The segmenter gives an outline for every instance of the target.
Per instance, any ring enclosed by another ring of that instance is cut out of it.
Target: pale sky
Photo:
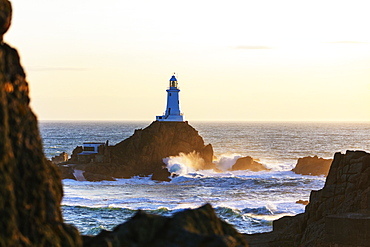
[[[366,0],[361,1],[319,0],[302,1],[298,0],[224,0],[201,0],[173,1],[167,0],[31,0],[12,0],[14,12],[12,27],[5,36],[6,42],[19,50],[31,89],[31,106],[40,120],[154,120],[156,115],[162,115],[166,105],[166,91],[170,77],[176,71],[180,89],[180,104],[186,120],[300,121],[370,121],[370,2]]]

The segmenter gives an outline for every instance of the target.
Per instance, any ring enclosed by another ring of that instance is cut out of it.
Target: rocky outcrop
[[[248,156],[246,157],[242,157],[238,159],[237,159],[236,163],[232,166],[231,170],[233,171],[238,170],[249,170],[254,172],[261,171],[266,171],[271,170],[267,168],[262,164],[254,160],[252,157]]]
[[[118,226],[112,231],[104,231],[94,237],[85,236],[83,245],[93,247],[99,247],[110,246],[114,247],[125,246],[149,246],[154,247],[171,246],[214,247],[212,246],[223,247],[249,246],[244,237],[239,233],[229,224],[219,219],[210,205],[208,204],[194,210],[187,210],[176,213],[171,217],[155,215],[150,215],[140,211],[128,221]]]
[[[82,242],[78,232],[74,227],[64,224],[60,208],[60,204],[63,192],[60,177],[56,167],[45,159],[36,119],[29,106],[28,85],[25,79],[25,73],[20,63],[17,51],[2,41],[2,36],[9,27],[11,18],[11,6],[8,0],[0,0],[0,31],[1,35],[0,50],[0,181],[0,246],[81,246]]]
[[[51,158],[51,162],[54,164],[58,164],[68,161],[68,154],[65,152],[63,152]]]
[[[69,162],[73,162],[73,169],[79,169],[85,171],[84,175],[87,180],[95,181],[104,179],[125,178],[129,178],[135,176],[147,176],[152,175],[152,179],[157,180],[168,181],[170,174],[166,168],[163,159],[167,157],[179,155],[181,153],[186,154],[195,153],[201,161],[201,166],[205,169],[212,169],[216,166],[212,163],[213,157],[213,149],[211,144],[205,145],[203,139],[194,128],[186,122],[164,122],[156,121],[144,129],[135,130],[134,134],[130,137],[115,145],[107,148],[110,162],[101,163],[93,162],[80,164],[76,158],[81,146],[77,152],[75,149]],[[86,177],[87,173],[90,177]]]
[[[308,175],[316,176],[321,175],[327,176],[332,162],[334,160],[330,159],[326,159],[320,158],[317,156],[312,157],[308,156],[308,157],[299,158],[295,168],[291,170],[297,174]]]
[[[370,246],[370,154],[362,151],[347,151],[346,154],[336,153],[333,161],[323,189],[316,191],[312,191],[310,197],[310,203],[307,205],[304,213],[293,217],[284,217],[274,222],[273,227],[273,232],[263,234],[246,236],[250,242],[250,246],[261,246],[262,242],[266,246],[336,246],[340,247],[361,246]],[[259,242],[259,245],[252,244]]]
[[[212,165],[213,151],[211,146],[205,146],[202,138],[195,129],[186,122],[163,122],[155,121],[145,129],[141,130],[136,130],[133,136],[112,147],[111,152],[111,162],[117,164],[116,174],[121,177],[144,176],[152,175],[161,180],[167,179],[170,174],[164,166],[163,159],[170,156],[175,156],[181,153],[187,154],[194,151],[200,154],[206,165]]]

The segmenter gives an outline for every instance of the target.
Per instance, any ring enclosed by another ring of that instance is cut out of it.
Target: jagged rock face
[[[247,237],[253,241],[268,239],[265,243],[269,246],[334,246],[342,247],[359,246],[370,246],[370,202],[370,154],[362,151],[347,151],[346,154],[336,153],[326,180],[325,186],[320,190],[311,192],[309,205],[307,205],[304,213],[293,217],[284,217],[274,222],[274,232],[252,236]]]
[[[324,188],[318,191],[311,191],[310,204],[306,207],[305,218],[307,226],[302,236],[301,243],[307,245],[311,244],[314,239],[324,239],[326,231],[331,229],[325,229],[325,221],[327,216],[349,213],[359,213],[370,214],[370,154],[362,151],[347,151],[346,154],[336,153],[327,178]]]
[[[231,170],[235,171],[236,170],[248,170],[256,172],[259,171],[267,171],[269,170],[260,163],[254,160],[253,159],[252,157],[248,156],[246,157],[242,157],[238,159],[237,160],[235,164],[233,165]]]
[[[242,235],[235,230],[232,226],[218,218],[210,205],[208,204],[194,210],[186,210],[177,213],[170,217],[154,215],[150,215],[140,211],[133,217],[125,223],[118,226],[111,232],[104,231],[95,237],[85,237],[84,242],[85,246],[93,247],[110,246],[114,247],[125,246],[149,246],[153,247],[172,246],[212,247],[210,246],[225,247],[249,246]]]
[[[291,170],[297,174],[307,175],[311,175],[315,176],[322,175],[327,176],[332,162],[334,160],[330,159],[326,159],[320,158],[317,156],[312,157],[308,156],[308,157],[299,158],[295,168]]]
[[[170,174],[166,168],[163,159],[170,156],[175,156],[181,153],[187,154],[195,152],[204,162],[204,169],[216,167],[212,162],[213,156],[213,149],[211,144],[205,146],[202,138],[195,129],[186,122],[162,122],[156,121],[144,129],[136,130],[132,136],[109,148],[110,163],[98,163],[84,164],[83,169],[87,175],[94,180],[94,178],[100,179],[125,178],[129,178],[135,176],[146,176],[153,175],[152,179],[157,180],[168,181]],[[77,165],[75,169],[79,169],[82,165]]]
[[[60,207],[62,196],[62,185],[58,171],[44,156],[36,119],[29,106],[28,85],[25,79],[25,74],[20,64],[17,51],[6,44],[1,43],[0,48],[0,182],[0,246],[79,246],[81,241],[76,229],[63,223]],[[9,22],[6,9],[11,7],[8,1],[0,0],[0,32],[6,32]]]

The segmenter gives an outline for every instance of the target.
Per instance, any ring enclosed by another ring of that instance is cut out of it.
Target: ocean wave
[[[102,230],[111,230],[116,226],[123,223],[132,217],[138,210],[137,209],[110,207],[99,207],[67,206],[62,206],[62,211],[66,222],[77,227],[82,234],[92,235],[96,235]],[[269,206],[258,208],[246,208],[241,210],[233,208],[219,206],[221,207],[215,207],[215,212],[220,218],[233,225],[239,232],[246,233],[264,232],[272,230],[272,221],[284,216],[294,214],[288,213],[273,213],[269,207]],[[150,214],[160,215],[169,217],[178,212],[189,208],[174,209],[170,209],[166,207],[159,207],[154,210],[142,210]]]
[[[115,181],[102,180],[104,181],[77,181],[73,179],[63,179],[62,181],[64,186],[76,186],[93,185],[91,184],[98,185],[114,185],[141,184],[148,184],[146,185],[154,184],[158,183],[158,181],[152,180],[150,176],[143,177],[135,176],[131,178],[120,179],[116,179]]]
[[[193,176],[197,175],[198,176],[202,175],[207,176],[219,176],[220,172],[222,177],[224,173],[225,174],[229,175],[250,173],[252,172],[248,170],[236,171],[230,171],[238,159],[244,157],[237,153],[226,153],[221,155],[215,160],[213,162],[217,170],[203,170],[202,166],[205,162],[196,153],[192,153],[188,154],[181,153],[177,156],[171,156],[163,159],[164,164],[165,163],[168,170],[171,174],[175,174],[179,176],[184,176],[188,175]],[[270,170],[270,172],[280,172],[289,171],[294,167],[294,163],[289,163],[273,162],[270,160],[261,160],[257,159],[257,161]]]

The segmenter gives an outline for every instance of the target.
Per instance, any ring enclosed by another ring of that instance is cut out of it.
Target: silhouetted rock
[[[219,219],[210,205],[208,204],[193,210],[190,209],[179,212],[170,217],[146,214],[145,212],[140,211],[125,223],[118,226],[112,231],[104,231],[94,237],[84,237],[84,247],[99,247],[110,246],[115,247],[122,246],[161,247],[165,246],[182,247],[192,246],[193,247],[225,247],[248,246],[244,237],[239,233],[229,224]]]
[[[256,172],[259,171],[267,171],[271,169],[268,169],[263,165],[262,164],[255,161],[252,157],[248,156],[246,157],[242,157],[238,159],[237,159],[236,163],[232,166],[231,170],[235,171],[236,170],[248,170]]]
[[[57,168],[45,159],[36,119],[29,106],[28,85],[25,79],[25,72],[20,64],[18,52],[2,41],[2,35],[9,28],[11,15],[11,7],[8,0],[0,0],[0,32],[1,36],[0,49],[0,246],[81,246],[82,242],[78,232],[74,227],[64,224],[60,208],[60,204],[62,197],[62,185]]]
[[[347,151],[346,154],[336,153],[326,180],[325,186],[320,190],[311,192],[310,199],[310,203],[307,205],[304,213],[293,217],[284,217],[274,222],[273,227],[273,232],[256,235],[248,235],[247,238],[251,246],[283,246],[335,246],[341,247],[362,246],[370,246],[370,158],[370,154],[362,151]],[[252,243],[260,243],[257,245]]]
[[[299,158],[295,168],[291,170],[297,174],[318,176],[316,175],[322,175],[327,176],[332,162],[333,161],[332,159],[328,159],[318,158],[318,156],[310,157],[311,156],[300,158]]]
[[[180,155],[180,153],[187,154],[195,153],[201,162],[202,169],[212,169],[216,166],[212,163],[213,157],[213,149],[211,144],[205,145],[203,139],[194,128],[186,122],[165,122],[155,121],[144,129],[135,130],[134,134],[130,137],[115,145],[107,147],[107,152],[110,162],[98,163],[99,162],[82,163],[78,162],[78,153],[83,151],[81,147],[77,147],[74,151],[69,162],[73,164],[73,169],[79,169],[91,174],[96,174],[97,176],[86,177],[87,180],[96,181],[103,176],[110,178],[130,178],[134,176],[147,176],[152,175],[152,179],[164,181],[169,181],[170,174],[166,168],[163,159],[167,157]]]

